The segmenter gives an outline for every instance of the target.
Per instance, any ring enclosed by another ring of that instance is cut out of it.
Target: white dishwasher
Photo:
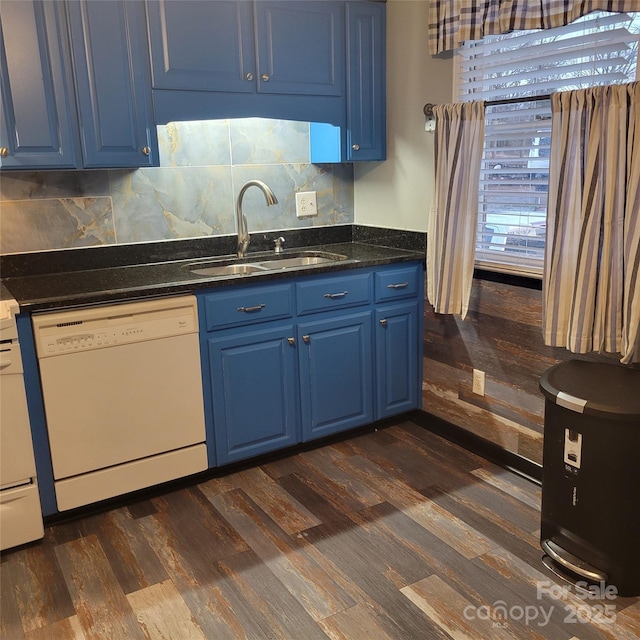
[[[196,300],[194,295],[90,307],[75,310],[34,314],[32,319],[40,370],[58,510],[63,511],[202,471],[207,468],[207,459]]]

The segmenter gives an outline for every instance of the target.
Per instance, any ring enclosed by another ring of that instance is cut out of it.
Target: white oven
[[[18,308],[16,300],[2,300],[0,304],[0,549],[3,550],[44,537],[42,514],[36,476],[36,471],[23,374],[23,368],[15,318]]]
[[[207,468],[201,370],[200,364],[196,298],[189,295],[55,312],[33,314],[33,326],[40,369],[57,504],[62,511],[202,471]]]

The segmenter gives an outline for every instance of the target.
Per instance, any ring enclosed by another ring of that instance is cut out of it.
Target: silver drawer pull
[[[247,307],[238,307],[236,311],[241,312],[250,313],[258,311],[266,307],[266,305],[264,304],[259,304],[259,305]]]
[[[387,285],[387,288],[394,289],[402,289],[408,287],[409,283],[407,282],[401,282],[403,283],[391,284]]]
[[[295,345],[295,338],[293,337],[288,337],[287,340],[290,345]]]
[[[327,298],[332,299],[336,299],[345,297],[348,293],[348,291],[342,291],[344,292],[334,293],[328,293],[324,294],[324,297]]]
[[[381,319],[379,322],[381,326],[386,327],[388,323],[387,319]]]
[[[302,336],[303,340],[305,344],[309,344],[310,342],[310,336],[306,334]]]

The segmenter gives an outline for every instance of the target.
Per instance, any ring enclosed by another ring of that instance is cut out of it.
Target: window
[[[480,178],[478,227],[476,246],[476,265],[487,269],[540,277],[543,269],[551,128],[551,108],[548,96],[551,92],[607,84],[635,81],[640,33],[640,12],[621,14],[596,12],[563,27],[548,30],[520,31],[467,43],[456,52],[458,97],[461,101],[486,100],[485,141]]]

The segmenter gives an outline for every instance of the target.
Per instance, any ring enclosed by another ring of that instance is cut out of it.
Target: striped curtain
[[[430,0],[428,34],[430,51],[432,55],[459,47],[465,41],[478,40],[487,35],[505,34],[515,30],[546,29],[562,26],[594,11],[601,10],[615,13],[640,10],[639,0],[538,0],[534,1],[528,0]]]
[[[575,354],[591,351],[621,353],[624,365],[640,359],[640,82],[624,85],[615,85],[557,93],[552,96],[552,143],[551,147],[545,272],[543,284],[543,327],[545,343],[552,346],[564,346]]]
[[[479,175],[484,143],[484,102],[477,101],[435,106],[436,131],[434,151],[435,175],[434,202],[429,221],[427,239],[427,296],[436,313],[459,314],[464,318],[467,314],[473,276],[478,210]]]

